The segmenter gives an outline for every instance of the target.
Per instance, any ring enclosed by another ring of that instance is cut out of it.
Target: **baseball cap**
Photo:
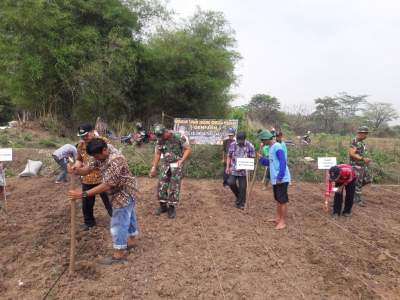
[[[245,141],[246,137],[246,136],[245,132],[238,132],[236,136],[236,140],[239,142],[241,141]]]
[[[77,136],[81,137],[86,135],[91,131],[93,130],[93,126],[90,124],[86,123],[81,125],[80,125],[78,129],[78,133]]]

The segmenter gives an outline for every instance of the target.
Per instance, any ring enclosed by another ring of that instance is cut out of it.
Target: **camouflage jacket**
[[[171,137],[167,140],[159,139],[157,143],[157,149],[161,152],[162,158],[162,163],[165,165],[169,165],[170,163],[174,163],[178,161],[183,155],[183,148],[189,145],[187,138],[178,132],[173,131]]]
[[[351,146],[349,147],[356,149],[356,154],[361,155],[359,156],[365,157],[367,156],[367,152],[365,143],[362,141],[358,141],[355,137],[352,141]],[[356,160],[351,157],[349,159],[351,165],[355,165],[364,166],[365,164],[365,162],[361,160]]]

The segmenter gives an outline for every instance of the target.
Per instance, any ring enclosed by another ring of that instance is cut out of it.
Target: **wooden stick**
[[[4,205],[4,211],[6,215],[7,213],[7,197],[6,192],[7,194],[6,188],[7,184],[6,183],[6,177],[4,168],[1,168],[1,172],[2,172],[1,176],[3,177],[4,184],[3,189]]]
[[[253,176],[250,186],[248,190],[247,207],[248,210],[250,207],[250,202],[253,189],[254,186],[257,173],[258,165],[258,159],[256,162],[255,170],[254,168]]]
[[[70,255],[69,274],[71,275],[74,273],[75,269],[75,263],[76,243],[76,200],[71,199],[70,202],[71,223],[71,230],[70,251]],[[69,187],[72,191],[75,185],[74,183],[75,179],[75,178],[74,174],[70,174],[70,182]]]
[[[248,204],[249,188],[249,172],[250,171],[246,170],[246,196],[245,194],[246,200],[246,208],[247,210],[249,205]]]

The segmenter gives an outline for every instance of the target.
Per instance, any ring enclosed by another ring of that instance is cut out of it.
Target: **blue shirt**
[[[277,143],[280,143],[285,154],[286,161],[287,161],[288,153],[287,147],[285,142],[283,141]]]
[[[290,182],[291,178],[289,170],[287,164],[287,159],[285,153],[281,144],[277,142],[270,146],[269,153],[269,162],[270,176],[272,184],[275,185],[278,179],[282,182]]]

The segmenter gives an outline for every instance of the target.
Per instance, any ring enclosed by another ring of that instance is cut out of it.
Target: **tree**
[[[249,106],[249,114],[252,119],[260,121],[264,123],[271,123],[276,127],[279,122],[279,116],[280,104],[279,100],[275,97],[265,94],[257,94],[252,97],[250,102],[248,106]]]
[[[224,117],[228,113],[229,104],[234,97],[229,93],[230,87],[237,81],[234,72],[234,66],[239,57],[238,53],[233,50],[235,43],[233,32],[221,13],[200,10],[182,26],[161,31],[153,35],[144,46],[142,55],[138,67],[138,84],[131,89],[131,97],[137,100],[136,112],[146,118],[163,111],[172,116],[189,117]]]
[[[353,96],[343,92],[339,94],[339,95],[335,97],[338,101],[341,107],[341,113],[343,118],[351,118],[355,116],[356,116],[357,112],[358,112],[362,111],[361,106],[366,103],[366,99],[369,95],[361,95]]]
[[[339,116],[338,112],[340,108],[340,104],[338,103],[338,99],[333,97],[326,97],[322,98],[319,98],[314,101],[316,105],[316,109],[313,116],[318,123],[318,128],[324,132],[333,133],[335,130],[334,126]]]
[[[130,99],[127,92],[131,86],[135,84],[140,47],[139,38],[143,24],[134,8],[144,4],[145,0],[124,0],[125,6],[118,0],[72,0],[68,1],[58,0],[50,1],[28,0],[2,0],[0,4],[0,54],[2,58],[0,65],[0,83],[4,88],[4,93],[12,99],[20,108],[28,110],[36,114],[54,114],[69,124],[82,119],[93,120],[99,115],[111,118],[129,116],[134,106],[134,99]]]
[[[393,106],[392,104],[383,102],[368,102],[363,116],[367,123],[371,126],[373,131],[377,130],[384,125],[387,125],[388,122],[395,120],[399,118],[399,114]]]

